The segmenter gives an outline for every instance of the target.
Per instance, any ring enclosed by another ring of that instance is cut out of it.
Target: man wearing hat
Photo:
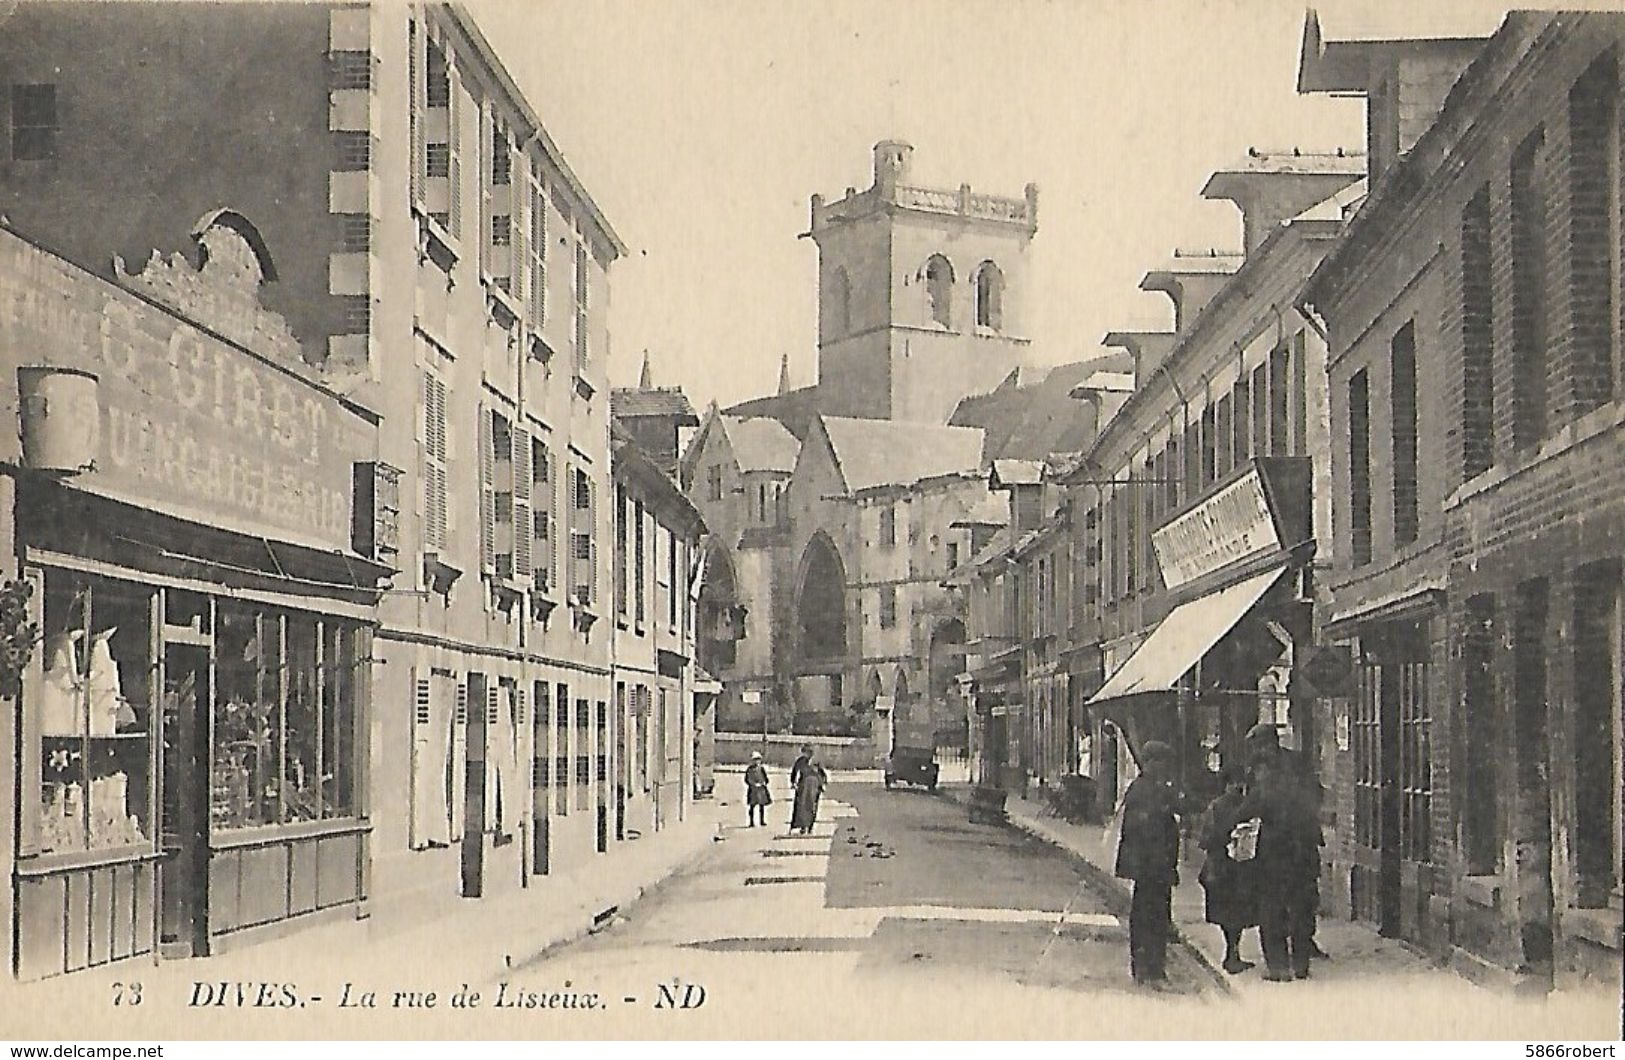
[[[744,776],[748,816],[748,826],[766,825],[766,809],[771,803],[768,775],[761,752],[752,752],[750,764],[746,768]]]
[[[1174,759],[1172,748],[1159,741],[1147,741],[1139,754],[1140,775],[1130,784],[1123,801],[1121,836],[1116,858],[1115,875],[1133,881],[1129,927],[1132,977],[1137,984],[1155,984],[1165,981],[1166,950],[1171,928],[1171,891],[1178,881],[1177,871],[1179,836],[1177,817],[1178,797],[1172,782]]]

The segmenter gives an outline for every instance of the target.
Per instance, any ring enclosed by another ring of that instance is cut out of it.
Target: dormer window
[[[992,261],[983,263],[978,269],[975,278],[975,320],[977,328],[984,328],[997,331],[1002,329],[1002,304],[1004,284],[1002,273]]]

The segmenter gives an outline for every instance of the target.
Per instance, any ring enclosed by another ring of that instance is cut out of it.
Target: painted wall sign
[[[1152,542],[1166,585],[1172,589],[1238,561],[1282,548],[1256,465],[1244,476],[1153,533]]]
[[[93,372],[99,379],[100,441],[94,468],[73,479],[74,486],[198,522],[331,550],[349,548],[352,464],[375,454],[375,428],[365,417],[309,382],[237,348],[111,284],[8,233],[0,232],[0,356],[4,357],[0,393],[15,415],[17,367],[24,365],[68,366]],[[16,446],[14,432],[0,431],[4,446]]]

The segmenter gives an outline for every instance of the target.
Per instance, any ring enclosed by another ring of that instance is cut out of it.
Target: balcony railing
[[[921,186],[900,185],[896,188],[895,199],[898,205],[910,208],[1015,223],[1030,224],[1034,221],[1027,200],[986,194],[971,193],[967,187],[956,190],[926,188]]]

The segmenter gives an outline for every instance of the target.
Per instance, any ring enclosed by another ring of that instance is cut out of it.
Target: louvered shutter
[[[413,205],[420,204],[424,197],[424,177],[426,166],[425,118],[423,113],[426,108],[426,70],[425,33],[421,32],[415,19],[409,22],[409,85],[410,163],[410,194]]]
[[[576,357],[578,365],[585,366],[589,360],[587,322],[589,300],[589,282],[587,268],[587,256],[585,246],[579,243],[575,249],[575,335]]]
[[[528,197],[524,192],[528,187],[528,181],[523,171],[523,156],[510,152],[510,183],[505,190],[509,205],[510,227],[509,267],[511,278],[510,292],[515,300],[516,306],[523,308],[526,288],[526,275],[528,258],[526,208]],[[511,151],[505,137],[503,149]]]
[[[529,579],[532,574],[532,540],[533,534],[531,488],[532,482],[531,459],[531,439],[528,429],[517,427],[513,430],[512,485],[513,509],[513,561],[516,578]]]
[[[434,402],[434,377],[426,371],[423,375],[422,398],[419,411],[420,421],[420,478],[421,482],[420,507],[422,544],[427,550],[435,547],[433,526],[434,500],[433,406]]]
[[[448,797],[451,841],[456,841],[462,837],[465,819],[466,799],[468,720],[467,686],[460,683],[456,686],[455,713],[453,718],[451,742]]]
[[[547,249],[546,202],[533,184],[530,189],[530,207],[529,211],[531,270],[528,287],[528,309],[532,322],[540,328],[544,322],[545,299],[545,262]]]
[[[501,745],[500,700],[500,687],[494,680],[488,683],[485,709],[484,742],[485,751],[484,760],[485,782],[484,789],[484,818],[487,831],[500,831],[502,806],[501,787],[502,778],[501,755],[495,752]]]
[[[418,671],[414,668],[412,677],[413,699],[412,745],[410,793],[411,804],[409,845],[414,849],[422,849],[427,846],[433,833],[433,808],[436,801],[432,797],[436,779],[429,768],[433,758],[433,733],[431,727],[431,682],[426,678],[416,676]]]
[[[479,457],[478,461],[480,521],[479,549],[481,569],[487,574],[494,573],[496,548],[495,537],[494,439],[492,412],[482,408],[478,415],[478,439]]]
[[[588,600],[595,603],[598,599],[597,521],[596,516],[596,484],[587,479],[585,484],[587,493],[588,578]]]
[[[435,518],[437,541],[442,548],[448,545],[449,522],[447,466],[449,461],[449,442],[447,432],[448,408],[448,392],[443,380],[435,379],[435,454],[437,463],[436,472]]]
[[[449,48],[446,57],[448,86],[448,146],[449,166],[448,197],[449,231],[452,236],[460,238],[462,233],[462,186],[460,166],[461,144],[461,128],[460,115],[462,108],[460,81]]]
[[[495,152],[498,148],[496,119],[487,109],[487,100],[473,99],[477,138],[477,157],[480,161],[480,171],[475,182],[478,222],[476,244],[478,259],[477,265],[482,275],[492,273],[497,251],[492,246],[492,218],[499,210],[497,199],[500,190],[494,184]],[[489,169],[484,163],[484,159],[492,159]]]
[[[423,422],[423,545],[428,551],[444,548],[447,529],[446,496],[446,454],[445,417],[446,393],[444,383],[430,373],[424,373]]]
[[[534,552],[535,584],[540,591],[548,594],[554,587],[552,529],[553,490],[549,451],[539,440],[533,443],[533,490],[532,501],[534,528]]]

